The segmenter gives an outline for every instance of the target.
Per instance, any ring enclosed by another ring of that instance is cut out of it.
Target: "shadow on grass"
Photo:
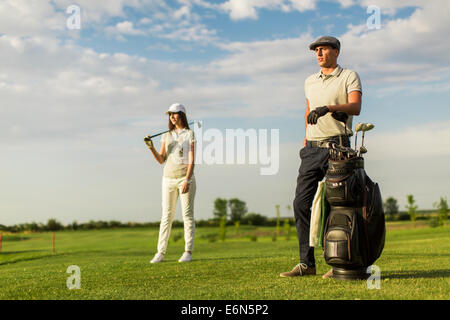
[[[243,257],[226,257],[208,258],[195,258],[190,262],[187,263],[191,263],[200,262],[215,261],[220,261],[237,260],[241,260],[252,259],[256,257],[241,256]],[[173,262],[177,262],[178,264],[178,259],[165,259],[164,262],[169,262],[167,263]]]
[[[424,270],[402,271],[395,271],[382,273],[382,279],[409,279],[414,278],[412,279],[429,278],[441,278],[450,277],[450,269],[440,269],[438,270]]]
[[[48,250],[42,250],[36,249],[34,250],[30,250],[14,251],[0,252],[0,256],[4,256],[14,254],[19,254],[35,252],[41,252],[50,251]]]
[[[0,266],[13,264],[21,262],[37,260],[47,258],[52,258],[54,257],[66,255],[65,253],[50,253],[46,254],[42,253],[37,255],[27,256],[23,257],[13,258],[10,260],[2,261],[0,262]],[[34,250],[37,251],[45,252],[49,250]],[[29,251],[23,251],[26,252],[31,252]]]

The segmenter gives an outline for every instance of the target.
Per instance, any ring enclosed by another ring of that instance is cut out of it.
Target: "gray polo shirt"
[[[357,73],[351,70],[342,68],[338,65],[336,69],[330,74],[326,76],[319,72],[308,77],[305,82],[305,97],[309,101],[310,111],[322,106],[342,104],[348,103],[348,94],[353,91],[358,91],[362,93],[361,81]],[[316,125],[307,124],[306,135],[306,139],[311,141],[318,140],[323,140],[329,137],[345,134],[345,128],[343,123],[336,120],[331,116],[331,113],[327,113],[326,115],[319,118]],[[350,115],[347,121],[347,133],[350,137],[353,133],[351,129],[352,125],[353,116]]]

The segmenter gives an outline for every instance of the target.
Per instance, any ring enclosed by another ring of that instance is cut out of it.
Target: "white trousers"
[[[163,177],[162,186],[162,216],[160,226],[158,245],[158,253],[165,254],[167,249],[172,225],[175,213],[177,200],[179,196],[180,198],[182,214],[184,225],[185,251],[193,251],[195,230],[194,211],[194,201],[196,189],[196,184],[194,176],[192,175],[188,193],[181,194],[181,190],[185,177],[177,179]]]

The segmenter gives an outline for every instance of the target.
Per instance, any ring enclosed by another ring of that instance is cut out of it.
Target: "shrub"
[[[216,242],[218,239],[218,234],[214,233],[210,234],[206,234],[201,236],[202,239],[206,239],[207,240],[211,243]]]
[[[248,224],[256,226],[261,226],[266,225],[267,221],[268,221],[267,217],[256,213],[249,213],[244,216],[243,220]]]
[[[446,198],[441,197],[439,203],[435,204],[438,210],[437,212],[438,214],[438,222],[440,226],[444,226],[445,223],[448,218],[448,203]]]
[[[223,216],[220,221],[219,232],[219,238],[223,241],[225,241],[226,237],[226,216]]]
[[[277,241],[277,234],[275,231],[272,235],[272,241],[275,242]]]
[[[290,232],[291,234],[290,230],[291,228],[289,220],[290,219],[286,219],[284,223],[284,230],[286,234],[286,240],[288,241],[290,238]]]
[[[173,237],[173,241],[176,242],[182,238],[183,236],[183,234],[179,232],[178,232],[174,234]]]
[[[428,221],[430,227],[435,228],[440,226],[440,222],[438,217],[432,217],[429,221],[429,223]]]

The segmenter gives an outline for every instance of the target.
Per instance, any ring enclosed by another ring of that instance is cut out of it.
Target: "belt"
[[[311,147],[322,148],[327,148],[327,144],[330,142],[333,142],[340,143],[340,139],[341,137],[343,142],[349,137],[346,135],[340,135],[342,136],[337,136],[329,137],[324,140],[322,140],[312,141],[308,140],[306,145]]]

